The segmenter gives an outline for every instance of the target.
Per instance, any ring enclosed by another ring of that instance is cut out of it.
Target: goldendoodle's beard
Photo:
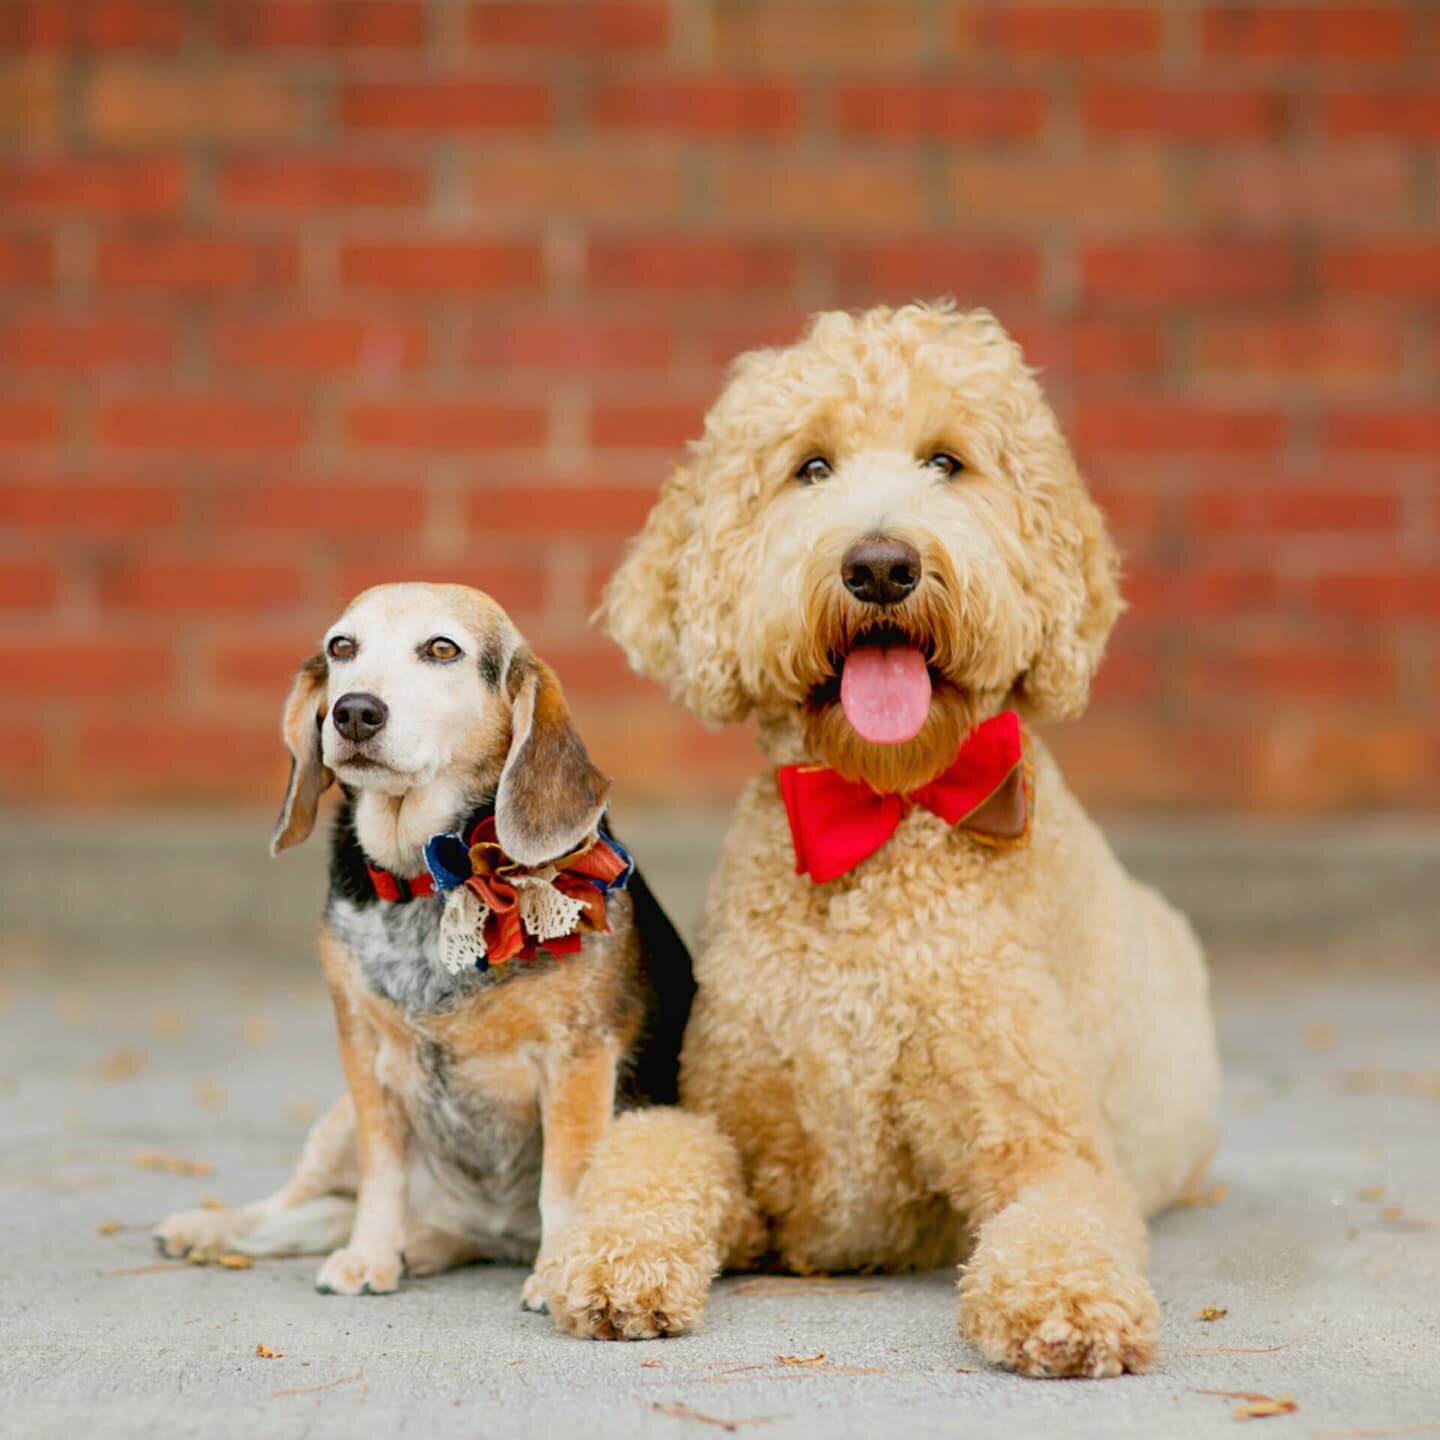
[[[926,784],[952,763],[966,734],[1000,707],[1014,676],[1001,652],[1013,648],[994,644],[994,607],[984,603],[973,584],[965,585],[949,556],[932,546],[923,563],[926,577],[913,595],[897,605],[877,606],[856,602],[837,581],[833,567],[819,565],[809,584],[802,622],[804,641],[792,647],[791,660],[814,678],[798,712],[802,738],[810,756],[849,779],[862,780],[881,792],[905,792]],[[859,733],[841,697],[846,665],[857,652],[868,649],[918,651],[925,664],[930,690],[922,724],[913,734],[894,743],[878,743]]]

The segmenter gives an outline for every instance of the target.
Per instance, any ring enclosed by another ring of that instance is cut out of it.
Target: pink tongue
[[[843,712],[854,730],[864,739],[875,744],[900,744],[913,738],[923,728],[933,691],[922,651],[910,646],[861,646],[846,658],[842,672],[840,695]]]

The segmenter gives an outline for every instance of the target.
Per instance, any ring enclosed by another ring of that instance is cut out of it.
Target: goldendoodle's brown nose
[[[842,579],[846,588],[858,601],[882,606],[893,605],[905,599],[919,584],[922,571],[920,556],[914,547],[902,540],[871,536],[852,544],[842,560]]]

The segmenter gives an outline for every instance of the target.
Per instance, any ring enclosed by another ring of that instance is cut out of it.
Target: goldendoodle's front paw
[[[316,1279],[316,1290],[322,1294],[369,1295],[393,1292],[398,1288],[403,1259],[398,1252],[385,1251],[372,1253],[346,1247],[333,1252],[321,1266]]]
[[[712,1257],[690,1253],[676,1240],[628,1234],[609,1227],[590,1229],[580,1226],[567,1233],[535,1269],[533,1294],[543,1302],[559,1327],[581,1338],[612,1340],[644,1340],[682,1333],[695,1327],[701,1318],[711,1276],[716,1268]]]
[[[528,1276],[522,1288],[522,1309],[530,1313],[543,1314],[548,1313],[548,1305],[543,1292],[541,1278],[538,1269]]]
[[[1088,1260],[1067,1267],[1063,1259],[1028,1264],[1023,1254],[1002,1255],[982,1244],[962,1274],[960,1331],[989,1361],[1033,1377],[1083,1376],[1100,1379],[1148,1369],[1155,1357],[1159,1317],[1154,1295],[1144,1276],[1120,1262]]]

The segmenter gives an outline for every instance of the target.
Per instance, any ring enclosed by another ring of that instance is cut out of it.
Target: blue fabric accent
[[[442,833],[431,837],[425,844],[424,855],[426,866],[434,882],[437,895],[444,895],[464,884],[473,873],[469,855],[469,848],[460,835]]]

